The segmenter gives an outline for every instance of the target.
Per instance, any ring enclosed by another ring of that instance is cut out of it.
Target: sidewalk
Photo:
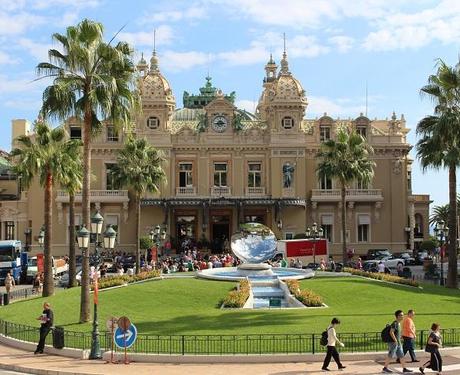
[[[5,346],[0,346],[0,368],[36,374],[56,375],[97,374],[118,374],[149,375],[153,374],[176,375],[182,374],[193,375],[240,375],[244,374],[259,375],[295,375],[306,374],[310,375],[323,374],[320,362],[296,363],[250,364],[158,364],[132,363],[128,365],[122,364],[107,364],[102,361],[97,361],[82,360],[50,355],[38,355]],[[381,373],[382,364],[371,360],[355,361],[351,360],[343,363],[348,367],[345,371],[339,372],[333,362],[329,367],[335,374],[364,374],[369,375]],[[460,374],[460,348],[443,356],[446,367],[444,374]],[[419,363],[411,364],[410,369],[417,370]],[[428,356],[424,355],[419,359],[424,360]],[[401,369],[393,364],[391,368]],[[430,374],[429,369],[425,373]]]

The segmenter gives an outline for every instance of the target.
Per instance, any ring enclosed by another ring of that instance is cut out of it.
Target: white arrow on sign
[[[125,341],[129,341],[133,334],[133,331],[129,330],[124,334],[121,334],[116,336],[116,339],[121,339],[125,338]]]

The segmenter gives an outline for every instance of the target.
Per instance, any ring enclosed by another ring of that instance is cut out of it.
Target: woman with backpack
[[[329,371],[328,366],[332,358],[334,359],[337,365],[339,370],[345,369],[347,367],[342,365],[341,360],[340,362],[339,354],[336,348],[336,344],[341,345],[339,346],[344,347],[344,345],[337,337],[335,329],[340,323],[339,319],[333,318],[330,324],[327,329],[327,353],[323,363],[322,370],[325,371]]]
[[[442,374],[442,358],[439,350],[442,346],[442,338],[440,332],[440,325],[436,323],[432,323],[431,330],[426,346],[425,351],[431,353],[430,360],[419,368],[419,371],[424,375],[424,369],[428,367],[429,368],[434,371],[439,375]]]

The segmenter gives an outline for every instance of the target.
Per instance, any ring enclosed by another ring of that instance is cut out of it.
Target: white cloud
[[[21,34],[41,24],[45,23],[45,18],[41,16],[25,12],[21,12],[16,14],[12,14],[7,12],[0,12],[0,36],[8,36]]]
[[[235,102],[235,106],[238,108],[243,109],[251,113],[254,113],[258,103],[258,101],[249,100],[241,99],[243,100],[238,100]]]
[[[31,109],[37,109],[37,112],[40,107],[41,107],[42,103],[40,100],[34,99],[28,99],[20,98],[22,99],[17,98],[19,99],[13,99],[7,100],[3,103],[6,107],[11,108],[23,110],[24,108]]]
[[[328,39],[330,43],[334,45],[338,50],[338,51],[343,53],[347,52],[353,47],[354,43],[354,39],[350,37],[342,35],[338,36],[334,36]]]
[[[351,117],[353,118],[358,117],[359,114],[366,111],[365,103],[359,103],[363,100],[354,101],[354,103],[349,103],[348,105],[344,105],[343,101],[339,98],[340,99],[334,99],[323,97],[309,96],[308,99],[309,104],[307,108],[307,116],[315,115],[317,116],[321,116],[325,113],[334,118],[339,117]]]
[[[84,8],[92,8],[96,7],[100,5],[100,1],[96,0],[34,0],[32,3],[32,7],[38,9],[43,9],[59,7],[63,7]]]
[[[22,38],[17,41],[17,45],[27,50],[29,54],[35,58],[37,62],[47,61],[49,60],[48,55],[48,50],[56,47],[51,44],[41,43],[33,41],[27,38]]]
[[[0,82],[2,83],[0,86],[0,95],[5,94],[9,95],[15,93],[29,93],[33,92],[39,95],[40,91],[43,90],[47,83],[46,79],[37,81],[35,81],[36,77],[32,76],[25,77],[18,79],[10,78],[5,75],[0,75]]]
[[[19,62],[20,60],[16,58],[13,57],[5,52],[4,52],[0,50],[0,65],[13,64],[15,64]]]
[[[142,18],[141,24],[149,24],[169,22],[175,22],[187,20],[195,20],[202,19],[206,17],[206,8],[201,4],[199,5],[195,5],[185,9],[180,9],[165,11],[155,12],[157,11],[152,11],[147,15]]]
[[[449,43],[458,43],[460,36],[460,2],[451,0],[443,0],[434,7],[411,13],[395,12],[379,19],[376,24],[378,29],[369,33],[365,39],[363,45],[367,50],[376,51],[413,48],[411,49],[416,49],[434,42]]]
[[[204,65],[211,61],[214,57],[203,52],[194,51],[180,52],[170,51],[166,51],[160,55],[160,66],[163,67],[167,70],[174,71],[174,72],[192,69],[197,66]]]
[[[139,46],[149,46],[153,49],[153,37],[154,33],[152,28],[151,32],[140,31],[142,32],[122,32],[118,35],[118,39],[122,40],[127,42],[136,48]],[[174,38],[174,33],[171,27],[167,25],[160,25],[156,30],[155,37],[157,46],[170,44]]]

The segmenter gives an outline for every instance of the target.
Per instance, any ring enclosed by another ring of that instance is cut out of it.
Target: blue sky
[[[306,117],[313,118],[326,112],[333,117],[356,117],[365,110],[366,82],[368,87],[368,117],[389,118],[394,110],[398,117],[403,113],[410,128],[409,143],[416,144],[415,126],[423,116],[432,112],[432,103],[420,97],[419,90],[426,82],[428,75],[435,72],[435,59],[441,58],[452,65],[458,61],[460,37],[460,2],[456,0],[367,0],[186,0],[153,1],[89,0],[0,0],[0,149],[10,150],[11,136],[10,119],[21,118],[34,119],[40,106],[41,93],[47,81],[34,82],[36,63],[47,60],[47,50],[53,46],[51,36],[55,32],[63,33],[66,26],[75,24],[85,16],[104,23],[107,40],[125,24],[119,38],[131,43],[136,51],[136,62],[142,51],[149,59],[153,45],[153,28],[157,29],[156,45],[162,71],[172,86],[178,107],[182,106],[182,91],[195,92],[203,85],[208,69],[215,85],[225,92],[237,91],[237,105],[252,111],[261,92],[264,67],[271,51],[279,64],[283,46],[282,33],[286,33],[290,69],[301,82],[306,91],[309,104]],[[448,202],[447,173],[430,171],[423,174],[416,161],[413,170],[413,193],[429,193],[437,205]]]

